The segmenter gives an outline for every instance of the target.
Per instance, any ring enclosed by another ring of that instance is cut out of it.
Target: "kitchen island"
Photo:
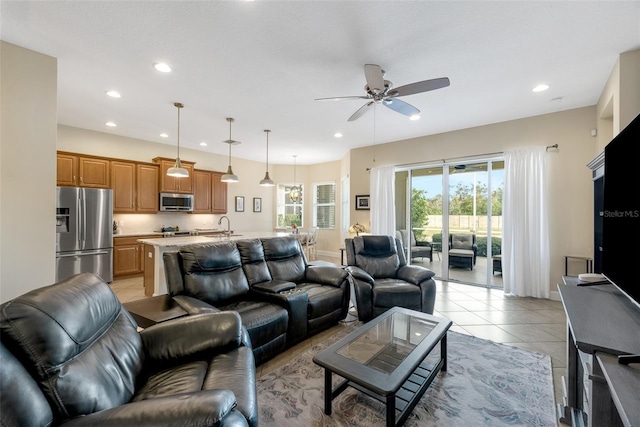
[[[149,239],[139,239],[138,242],[144,244],[145,267],[144,279],[145,295],[152,296],[167,294],[166,278],[164,269],[163,254],[170,251],[177,251],[180,247],[192,245],[201,245],[224,241],[287,236],[295,236],[301,239],[306,238],[306,234],[298,234],[294,235],[286,232],[242,232],[238,234],[231,234],[230,237],[222,233],[210,236],[191,236]]]

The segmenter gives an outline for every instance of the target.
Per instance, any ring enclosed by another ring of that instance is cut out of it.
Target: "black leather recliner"
[[[404,249],[401,240],[390,236],[360,236],[345,239],[348,269],[353,279],[359,320],[366,322],[395,306],[411,309],[429,314],[433,313],[436,291],[434,272],[421,266],[407,265]]]
[[[0,306],[0,359],[1,390],[0,425],[5,426],[48,426],[52,425],[123,426],[238,426],[257,425],[257,400],[253,354],[238,314],[233,312],[206,314],[178,319],[156,325],[138,332],[136,323],[106,283],[93,274],[81,274],[50,286],[34,290]]]

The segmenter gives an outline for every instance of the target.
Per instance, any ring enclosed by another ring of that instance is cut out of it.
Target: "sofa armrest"
[[[306,270],[306,280],[311,283],[317,283],[323,285],[328,285],[336,287],[341,287],[348,278],[348,274],[344,268],[318,265],[309,265]]]
[[[367,273],[367,272],[360,268],[355,266],[350,266],[346,268],[346,270],[354,279],[362,281],[372,285],[375,283],[373,277]]]
[[[157,324],[141,331],[140,334],[147,359],[151,364],[162,365],[169,364],[175,360],[204,353],[219,353],[242,346],[243,328],[239,314],[233,310],[224,312],[203,314],[185,317]]]
[[[177,295],[173,297],[174,301],[190,315],[194,315],[208,313],[213,313],[220,312],[221,310],[203,301],[196,298],[184,295]]]
[[[62,425],[66,427],[85,426],[96,426],[117,427],[125,425],[148,426],[164,426],[175,425],[199,427],[204,426],[216,426],[223,422],[224,418],[231,413],[236,404],[236,398],[232,390],[204,390],[195,392],[177,394],[170,396],[128,403],[114,408],[75,418],[68,421]]]
[[[412,265],[404,265],[399,268],[397,272],[397,278],[413,284],[418,285],[423,282],[430,279],[435,276],[435,272],[426,268],[418,266]]]

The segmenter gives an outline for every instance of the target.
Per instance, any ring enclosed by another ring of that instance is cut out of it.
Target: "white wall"
[[[593,187],[590,170],[585,166],[595,155],[596,139],[589,134],[595,126],[595,106],[572,110],[500,123],[380,145],[375,148],[377,164],[407,165],[417,162],[501,152],[511,148],[533,145],[543,146],[559,144],[559,152],[549,152],[550,212],[550,242],[551,274],[549,279],[550,289],[555,290],[564,272],[564,255],[574,255],[593,256]],[[373,150],[371,146],[351,151],[351,194],[369,194],[369,173],[365,170],[372,165]],[[369,228],[368,211],[352,211],[352,221],[356,220]]]
[[[4,302],[33,289],[52,284],[55,278],[55,163],[57,108],[57,59],[4,42],[0,42],[1,117],[0,152],[0,301]]]

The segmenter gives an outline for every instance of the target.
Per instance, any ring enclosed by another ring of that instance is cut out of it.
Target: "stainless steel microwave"
[[[194,196],[191,194],[165,193],[160,193],[160,211],[180,211],[189,212],[193,211],[194,200]]]

